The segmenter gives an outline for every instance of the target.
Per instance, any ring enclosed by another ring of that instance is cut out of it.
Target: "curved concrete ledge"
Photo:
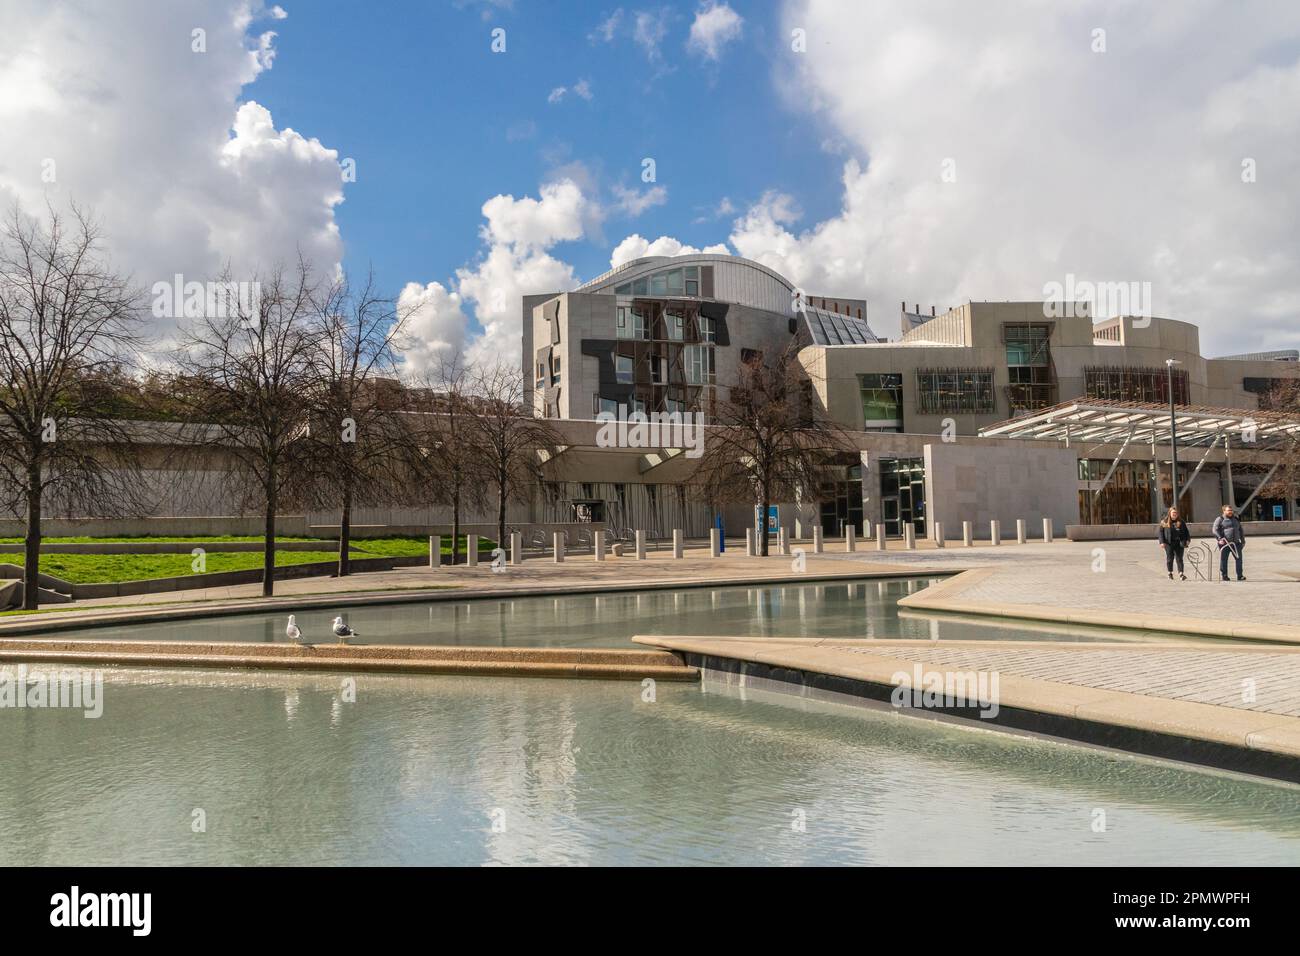
[[[897,708],[899,714],[956,720],[981,728],[1025,731],[1098,746],[1300,783],[1300,718],[1020,676],[1003,671],[1000,676],[999,710],[993,718],[981,719],[973,707]],[[997,649],[1024,649],[1024,642],[908,642],[887,640],[826,643],[777,638],[736,640],[694,637],[636,636],[635,642],[676,651],[708,677],[711,672],[730,676],[728,682],[742,689],[751,678],[766,689],[781,688],[794,696],[863,701],[887,705],[897,686],[892,678],[899,672],[909,673],[919,664],[932,672],[943,669],[908,656],[908,648],[967,647],[975,645]],[[1101,647],[1135,649],[1132,645],[1062,645],[1044,641],[1039,645],[1083,655]],[[1289,648],[1240,648],[1243,653],[1300,655],[1300,651]]]
[[[94,664],[155,667],[181,667],[407,673],[640,680],[693,681],[699,676],[695,668],[686,666],[678,655],[662,651],[554,648],[508,648],[456,646],[247,644],[235,643],[2,640],[0,644],[0,662],[51,665]]]
[[[911,609],[1069,624],[1097,626],[1129,630],[1178,634],[1215,638],[1262,641],[1274,643],[1300,644],[1300,626],[1253,623],[1239,623],[1144,612],[1102,611],[1040,605],[983,602],[963,600],[960,596],[966,589],[997,573],[994,567],[967,570],[916,593],[899,599],[898,606]]]

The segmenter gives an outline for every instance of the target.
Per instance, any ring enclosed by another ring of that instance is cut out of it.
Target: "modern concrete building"
[[[1295,502],[1262,497],[1259,492],[1298,432],[1279,431],[1267,448],[1244,443],[1252,413],[1281,382],[1300,381],[1300,362],[1293,350],[1213,358],[1201,356],[1197,327],[1169,318],[1125,317],[1093,322],[1086,303],[972,302],[941,312],[902,309],[900,341],[883,341],[868,327],[864,300],[804,295],[793,283],[763,265],[733,256],[693,255],[636,259],[568,293],[527,297],[523,302],[527,402],[537,414],[579,423],[623,406],[629,411],[708,411],[746,354],[797,345],[817,398],[830,418],[846,429],[857,449],[815,502],[782,503],[776,519],[804,535],[816,524],[829,536],[870,521],[899,536],[910,523],[922,537],[940,523],[951,538],[968,519],[986,536],[992,519],[1011,529],[1020,517],[1036,528],[1048,517],[1059,532],[1072,523],[1147,523],[1172,500],[1169,440],[1156,421],[1169,402],[1210,414],[1183,418],[1184,444],[1180,460],[1180,498],[1188,515],[1204,521],[1224,502],[1251,505],[1250,518],[1295,517]],[[548,467],[548,521],[565,521],[577,514],[660,525],[655,515],[669,511],[694,534],[717,518],[682,492],[690,467],[670,450],[600,448],[584,436]],[[1062,439],[1063,429],[1008,427],[1035,415],[1052,424],[1075,408],[1128,405],[1129,421],[1145,421],[1144,439],[1132,442],[1113,430],[1092,443]],[[723,508],[730,533],[752,521],[744,508]],[[1219,421],[1221,431],[1213,434],[1204,421]]]

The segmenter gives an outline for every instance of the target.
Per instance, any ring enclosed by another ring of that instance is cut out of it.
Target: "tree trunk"
[[[24,561],[24,588],[23,609],[31,611],[37,610],[39,602],[39,576],[40,546],[42,538],[41,521],[42,504],[41,499],[41,470],[39,464],[33,464],[28,471],[27,506],[27,524],[25,536]]]
[[[338,577],[347,576],[350,572],[350,537],[352,502],[353,494],[350,480],[345,485],[341,513],[338,561]]]
[[[274,569],[276,537],[276,516],[277,494],[275,488],[275,471],[272,467],[269,486],[266,491],[266,505],[264,529],[264,555],[262,593],[263,597],[273,597],[274,585]]]
[[[504,547],[506,523],[506,507],[508,486],[507,479],[504,475],[499,477],[498,490],[498,497],[499,501],[498,508],[497,535],[498,535],[497,546]]]
[[[765,490],[760,493],[759,511],[760,535],[759,555],[763,557],[769,556],[769,526],[768,513],[770,505],[770,494]]]
[[[453,478],[452,503],[452,565],[456,565],[459,555],[460,517],[460,479],[458,475]]]

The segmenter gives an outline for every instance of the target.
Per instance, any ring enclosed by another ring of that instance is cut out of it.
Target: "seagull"
[[[296,622],[295,615],[290,615],[288,621],[285,633],[287,638],[292,642],[297,643],[302,643],[302,634]]]
[[[343,617],[339,616],[334,619],[332,628],[334,635],[338,638],[340,643],[347,643],[348,638],[358,636],[347,624],[343,623]]]

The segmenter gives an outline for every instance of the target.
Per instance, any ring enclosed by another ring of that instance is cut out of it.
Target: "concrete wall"
[[[1077,486],[1077,455],[1072,449],[1025,445],[1021,447],[933,442],[924,445],[927,509],[931,529],[935,521],[943,523],[946,538],[960,538],[962,520],[974,521],[976,537],[988,538],[991,519],[1001,521],[1003,538],[1014,538],[1016,518],[1027,520],[1030,537],[1041,537],[1043,517],[1052,519],[1055,532],[1063,533],[1066,525],[1078,522]]]

